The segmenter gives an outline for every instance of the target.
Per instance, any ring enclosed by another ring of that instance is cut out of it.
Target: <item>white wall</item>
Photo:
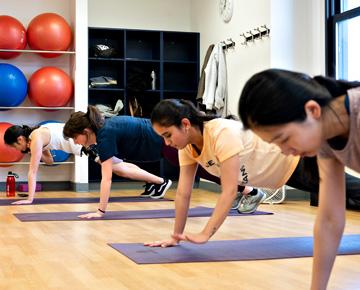
[[[325,15],[324,17],[325,5],[324,0],[271,0],[271,67],[300,71],[312,75],[325,73]]]
[[[254,73],[262,69],[270,67],[270,43],[269,39],[265,39],[246,46],[239,44],[244,41],[240,34],[263,25],[269,26],[270,22],[270,2],[267,0],[255,0],[251,1],[239,0],[234,0],[234,12],[230,23],[224,23],[219,15],[219,1],[197,0],[191,2],[192,20],[191,25],[194,31],[200,31],[201,63],[208,47],[212,43],[216,43],[231,38],[237,43],[233,51],[229,50],[226,57],[228,76],[228,107],[229,113],[237,114],[237,108],[240,91],[245,81]]]
[[[130,0],[88,0],[88,21],[90,27],[106,27],[121,28],[140,29],[159,30],[182,31],[192,31],[190,25],[191,21],[190,17],[191,13],[190,8],[190,4],[191,0],[134,0],[128,1]]]
[[[229,108],[231,113],[237,113],[237,105],[240,92],[247,79],[254,73],[267,68],[274,67],[300,71],[313,75],[325,73],[325,0],[256,0],[252,1],[234,0],[234,14],[231,21],[227,24],[220,19],[218,11],[218,1],[197,0],[191,2],[192,21],[191,26],[194,31],[201,32],[201,60],[203,59],[208,45],[231,37],[237,44],[235,50],[227,54],[227,59],[229,94]],[[271,28],[270,39],[259,41],[245,47],[240,45],[241,39],[239,34],[264,24]]]
[[[237,113],[237,105],[240,92],[244,84],[249,77],[258,71],[272,67],[301,71],[312,75],[325,73],[325,19],[324,15],[325,7],[324,0],[255,0],[251,1],[239,0],[234,0],[234,15],[229,23],[224,23],[219,16],[218,9],[218,1],[196,0],[191,2],[191,28],[201,33],[201,60],[203,59],[208,45],[231,37],[237,44],[235,50],[227,54],[228,83],[229,87],[229,105],[230,113]],[[271,29],[270,38],[259,41],[245,47],[240,45],[241,39],[239,34],[265,24]]]

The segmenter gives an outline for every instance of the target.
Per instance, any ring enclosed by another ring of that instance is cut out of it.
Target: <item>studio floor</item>
[[[153,241],[167,238],[172,231],[174,219],[119,220],[93,221],[21,222],[14,217],[13,213],[76,211],[96,211],[97,204],[58,204],[15,206],[0,206],[0,289],[72,289],[131,289],[178,290],[243,289],[247,290],[258,289],[297,289],[309,289],[312,258],[302,258],[237,262],[213,262],[143,265],[138,265],[110,247],[107,243],[124,243]],[[260,210],[273,212],[273,215],[246,217],[228,217],[218,232],[213,236],[211,240],[226,240],[281,237],[311,236],[313,224],[317,208],[309,206],[308,202],[290,201],[280,205],[260,205]],[[337,256],[328,290],[360,290],[360,255]],[[161,202],[110,203],[107,210],[133,210],[174,208],[174,202]],[[199,205],[213,207],[219,194],[199,189],[195,189],[192,195],[191,207]],[[360,234],[360,212],[347,211],[346,234]],[[48,192],[37,194],[37,197],[96,197],[97,193]],[[207,222],[207,218],[188,218],[186,232],[199,232]],[[112,196],[138,195],[139,191],[135,190],[113,191]],[[175,190],[170,190],[165,197],[174,198]]]

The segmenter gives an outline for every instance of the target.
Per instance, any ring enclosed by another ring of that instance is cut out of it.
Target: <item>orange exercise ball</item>
[[[4,136],[5,132],[9,127],[13,126],[13,124],[5,122],[0,122],[0,163],[7,162],[15,162],[19,161],[23,158],[23,154],[19,151],[8,145],[4,143]],[[0,165],[0,167],[7,167],[12,165]]]
[[[58,68],[54,67],[43,67],[38,70],[32,74],[29,80],[28,85],[28,95],[30,100],[33,104],[37,106],[50,107],[61,107],[67,105],[71,98],[73,94],[73,85],[72,81],[67,73]]]
[[[27,43],[26,40],[26,30],[22,23],[15,18],[10,16],[4,15],[0,15],[0,49],[24,49]],[[21,52],[0,52],[0,58],[5,59],[9,59],[18,56]]]
[[[72,33],[71,29],[69,25],[63,17],[55,13],[44,13],[37,16],[32,19],[28,26],[27,33],[28,42],[30,47],[35,50],[65,51],[69,48],[72,38]],[[61,54],[43,53],[38,53],[42,56],[48,58],[59,56]]]

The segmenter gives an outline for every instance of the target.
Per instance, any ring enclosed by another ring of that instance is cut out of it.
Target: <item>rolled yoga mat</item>
[[[77,198],[35,198],[32,204],[68,204],[89,203],[99,203],[99,197],[79,197]],[[118,197],[110,197],[109,202],[145,202],[168,201],[174,201],[171,199],[165,199],[167,198],[159,199],[153,199],[149,197],[133,196],[120,196]],[[0,206],[5,206],[12,205],[11,203],[21,199],[0,199]]]
[[[289,258],[311,257],[313,254],[313,237],[286,237],[284,238],[273,238],[255,239],[239,240],[211,241],[204,244],[194,244],[186,242],[182,242],[178,246],[165,248],[157,247],[146,247],[142,244],[138,243],[115,243],[109,244],[110,246],[138,264],[184,263],[189,262],[243,261],[252,260],[282,259]],[[338,252],[339,255],[356,255],[360,254],[360,235],[348,235],[343,237]]]
[[[108,211],[102,218],[86,219],[79,218],[78,215],[84,214],[90,212],[56,212],[34,213],[16,213],[14,214],[19,220],[23,222],[40,221],[71,221],[78,220],[82,221],[103,220],[116,220],[139,219],[175,218],[175,209],[160,209],[158,210],[143,210],[121,211]],[[190,217],[208,217],[212,214],[213,208],[203,207],[197,207],[193,208],[190,208],[188,215]],[[231,210],[229,213],[230,216],[245,216],[268,215],[273,213],[267,212],[257,211],[252,214],[240,214],[235,210]]]

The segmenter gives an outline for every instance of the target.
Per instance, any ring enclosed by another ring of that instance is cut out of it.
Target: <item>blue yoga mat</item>
[[[77,198],[35,198],[32,204],[69,204],[90,203],[99,203],[99,197],[79,197]],[[134,196],[120,196],[118,197],[110,197],[108,202],[146,202],[169,201],[174,201],[171,199],[165,199],[167,198],[159,199],[153,199],[148,197]],[[0,199],[0,206],[5,206],[12,205],[11,203],[21,199]]]
[[[175,247],[164,248],[154,247],[146,247],[142,244],[138,243],[115,243],[109,244],[110,246],[138,264],[151,264],[174,263],[197,262],[236,261],[259,260],[310,257],[313,255],[313,237],[286,237],[284,238],[272,238],[256,239],[238,240],[212,241],[201,245],[184,242]],[[360,235],[348,235],[343,237],[341,244],[338,251],[339,255],[360,255]]]
[[[77,216],[89,212],[57,212],[35,213],[17,213],[13,214],[22,222],[39,221],[73,221],[75,220],[80,221],[107,220],[117,220],[140,219],[175,218],[175,209],[161,209],[157,210],[143,210],[121,211],[108,211],[102,218],[86,219],[82,219]],[[197,207],[189,209],[188,217],[207,217],[212,214],[213,208],[203,207]],[[230,216],[248,216],[267,215],[273,213],[267,212],[257,211],[252,214],[240,214],[235,210],[231,210],[229,213]]]

